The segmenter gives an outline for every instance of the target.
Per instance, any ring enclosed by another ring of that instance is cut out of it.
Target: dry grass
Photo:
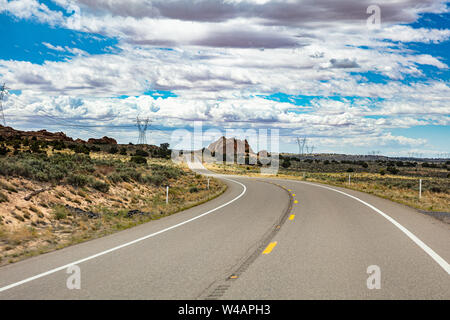
[[[351,183],[348,185],[348,173],[312,172],[296,172],[284,170],[280,170],[276,178],[292,179],[323,183],[335,186],[343,187],[368,193],[422,210],[426,211],[443,212],[450,212],[450,194],[447,192],[448,178],[443,178],[422,176],[423,182],[423,189],[422,196],[419,200],[419,177],[370,173],[351,173]],[[253,166],[246,166],[215,164],[206,165],[210,170],[221,173],[230,174],[240,174],[258,177],[261,176],[258,172],[258,168]],[[433,189],[439,192],[430,191]],[[426,174],[425,170],[422,174]]]
[[[165,204],[165,187],[131,180],[127,182],[110,182],[110,187],[107,193],[101,192],[89,186],[75,187],[66,184],[58,185],[40,182],[18,177],[0,178],[0,191],[7,197],[6,201],[0,203],[0,265],[14,262],[27,257],[65,247],[77,243],[102,236],[175,213],[187,208],[197,205],[216,197],[225,191],[226,185],[215,179],[210,179],[210,190],[207,189],[207,179],[190,171],[185,167],[179,166],[177,170],[181,170],[185,173],[179,176],[174,174],[166,181],[170,185],[169,204]],[[149,159],[149,167],[139,167],[143,175],[153,175],[152,165],[162,166],[170,171],[176,166],[169,160],[157,159]],[[127,156],[103,154],[91,154],[94,157],[127,161]],[[74,207],[96,214],[99,218],[90,218],[86,215],[69,210],[66,206]],[[111,173],[110,166],[97,166],[94,173],[104,176]],[[34,196],[28,201],[23,199],[31,192],[43,188],[49,189]],[[126,215],[130,210],[139,210],[146,214]],[[164,170],[158,169],[156,174],[164,174]]]

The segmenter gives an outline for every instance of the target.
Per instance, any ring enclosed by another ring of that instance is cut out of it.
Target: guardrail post
[[[166,204],[168,204],[169,189],[169,186],[166,186]]]
[[[421,198],[422,188],[422,179],[419,179],[419,200]]]

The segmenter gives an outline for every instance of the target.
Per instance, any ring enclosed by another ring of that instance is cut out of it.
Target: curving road
[[[228,176],[221,178],[230,186],[223,195],[207,203],[174,215],[105,237],[32,258],[0,268],[0,299],[450,299],[450,226],[407,207],[376,197],[350,190],[290,180],[258,179]],[[81,272],[81,289],[67,290],[67,267],[73,264],[79,265]],[[372,265],[380,267],[381,289],[367,289],[367,268]]]

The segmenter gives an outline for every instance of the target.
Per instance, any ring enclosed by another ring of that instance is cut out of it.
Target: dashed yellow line
[[[294,203],[297,204],[298,202],[298,200],[295,200]]]
[[[295,197],[297,195],[293,194],[291,195]]]
[[[276,240],[275,242],[271,242],[265,249],[262,253],[263,254],[269,254],[277,244]]]
[[[291,214],[289,218],[289,220],[294,220],[295,216],[295,214]]]

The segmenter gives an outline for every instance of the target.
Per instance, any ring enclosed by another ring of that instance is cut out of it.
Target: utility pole
[[[138,145],[143,145],[147,144],[146,136],[146,132],[148,127],[149,119],[147,118],[143,120],[140,120],[138,116],[136,119],[136,123],[139,131]]]
[[[6,126],[6,123],[4,115],[2,102],[6,92],[6,85],[5,83],[1,86],[0,91],[0,120],[2,120],[4,126]]]

